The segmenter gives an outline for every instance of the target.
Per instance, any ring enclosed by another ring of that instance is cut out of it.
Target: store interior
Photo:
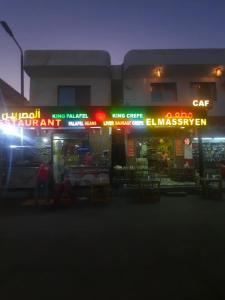
[[[186,185],[191,186],[196,184],[196,179],[199,175],[199,150],[198,139],[196,133],[190,130],[184,130],[171,133],[160,132],[160,134],[142,133],[128,134],[126,140],[126,155],[127,159],[126,168],[135,169],[137,178],[155,178],[159,179],[162,185]],[[213,174],[213,176],[223,176],[222,171],[222,164],[225,163],[225,138],[221,137],[203,137],[202,142],[204,169],[204,174]]]
[[[91,183],[96,180],[100,172],[100,170],[105,169],[102,174],[101,174],[102,180],[109,180],[109,170],[111,163],[111,136],[108,128],[105,129],[99,128],[89,129],[71,131],[59,131],[53,134],[53,164],[55,180],[57,182],[63,181],[66,177],[73,184],[77,184],[81,181]],[[103,173],[108,173],[106,177]]]

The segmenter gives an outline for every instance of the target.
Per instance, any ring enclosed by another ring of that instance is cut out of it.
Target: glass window
[[[91,94],[91,90],[90,86],[59,86],[58,89],[58,105],[61,106],[89,106],[91,101],[90,102]]]
[[[75,105],[75,91],[74,87],[59,87],[58,98],[58,105],[61,106],[71,106]]]
[[[77,130],[74,132],[54,133],[53,138],[53,163],[54,175],[56,182],[59,182],[66,176],[70,178],[72,185],[83,180],[92,181],[96,175],[97,177],[101,169],[109,168],[111,163],[111,137],[109,134],[108,129],[104,128],[104,129]]]
[[[191,85],[191,91],[193,100],[194,99],[207,99],[213,101],[217,100],[216,99],[216,83],[214,82],[191,82],[190,87]]]
[[[177,101],[177,94],[176,83],[152,83],[151,86],[151,100],[154,102],[172,102]]]

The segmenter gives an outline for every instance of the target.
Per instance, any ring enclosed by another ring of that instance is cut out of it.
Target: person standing
[[[48,199],[49,193],[49,187],[51,176],[51,171],[50,164],[41,163],[38,170],[37,174],[36,191],[36,205],[38,205],[38,199],[42,198],[43,199],[46,201]]]

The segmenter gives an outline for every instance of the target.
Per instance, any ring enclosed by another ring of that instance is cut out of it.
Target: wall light
[[[222,75],[222,68],[220,67],[218,68],[216,68],[215,73],[217,77],[223,76]]]
[[[159,79],[161,77],[162,71],[160,68],[157,68],[156,71],[156,75]]]

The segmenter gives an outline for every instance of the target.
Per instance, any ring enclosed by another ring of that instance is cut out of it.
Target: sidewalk
[[[12,214],[0,218],[0,231],[1,247],[0,264],[1,294],[3,299],[15,299],[18,294],[24,293],[32,299],[70,299],[71,295],[81,300],[100,299],[108,300],[117,299],[129,300],[144,299],[166,300],[168,299],[215,300],[225,299],[225,278],[224,274],[225,264],[225,201],[217,202],[203,199],[195,195],[189,195],[181,197],[167,197],[163,195],[159,203],[138,205],[128,196],[114,196],[112,203],[105,206],[96,206],[88,205],[81,209],[75,206],[68,210],[58,210],[53,212],[21,209],[27,213]]]

